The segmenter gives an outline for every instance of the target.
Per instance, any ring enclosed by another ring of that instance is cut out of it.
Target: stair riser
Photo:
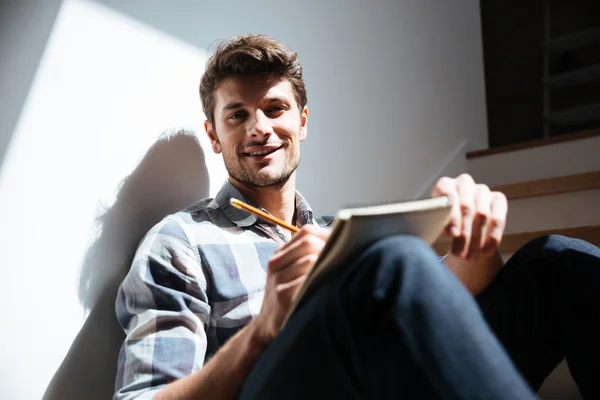
[[[468,159],[468,170],[476,181],[492,186],[539,180],[596,171],[600,171],[600,135],[583,139],[524,149],[517,151],[501,153]],[[509,211],[506,230],[506,234],[531,232],[564,228],[587,227],[600,224],[600,188],[591,189],[591,185],[585,190],[509,200]],[[578,400],[582,399],[564,361],[554,371],[544,383],[538,393],[540,398],[546,400]],[[504,244],[506,248],[516,247],[509,244],[514,235],[508,238]],[[513,253],[502,253],[505,263]]]
[[[579,140],[532,148],[511,152],[496,154],[484,157],[473,158],[468,160],[468,171],[476,181],[492,186],[576,174],[600,170],[600,136],[593,137]]]
[[[509,200],[509,208],[505,233],[513,233],[555,229],[596,225],[600,225],[600,189],[589,190],[518,199]]]

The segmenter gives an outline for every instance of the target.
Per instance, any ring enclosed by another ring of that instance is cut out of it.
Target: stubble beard
[[[281,187],[286,183],[297,168],[299,164],[299,155],[293,155],[294,158],[287,160],[279,169],[275,174],[265,174],[260,171],[253,173],[243,166],[240,158],[238,158],[234,161],[235,165],[231,165],[232,163],[225,161],[225,166],[228,173],[234,179],[247,187],[256,188],[277,187]],[[288,145],[284,144],[281,150],[285,151]],[[265,168],[269,163],[263,163],[264,164],[259,166]],[[238,157],[245,157],[244,155],[238,154]]]

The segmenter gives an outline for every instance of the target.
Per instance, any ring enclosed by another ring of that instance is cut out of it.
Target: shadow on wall
[[[131,175],[125,178],[121,184],[115,203],[97,219],[102,231],[98,238],[88,251],[84,260],[81,273],[79,295],[81,302],[90,313],[62,363],[49,384],[43,399],[48,400],[81,399],[91,400],[112,398],[119,350],[125,336],[116,319],[114,305],[119,284],[128,271],[137,246],[147,231],[165,216],[208,196],[209,190],[209,177],[202,148],[194,134],[187,131],[165,132],[149,150]]]

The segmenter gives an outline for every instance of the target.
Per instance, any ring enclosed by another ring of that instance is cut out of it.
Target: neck
[[[245,185],[229,176],[229,182],[247,198],[257,205],[266,209],[269,213],[278,218],[293,225],[295,222],[295,171],[287,181],[279,185],[267,187],[254,187]]]

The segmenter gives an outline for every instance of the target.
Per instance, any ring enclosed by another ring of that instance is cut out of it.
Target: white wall
[[[48,399],[82,399],[107,398],[114,382],[114,367],[109,377],[101,373],[116,363],[114,331],[114,292],[116,281],[122,276],[142,235],[163,216],[217,191],[226,174],[217,155],[205,154],[195,136],[177,134],[178,126],[201,130],[203,117],[198,111],[196,85],[206,60],[206,52],[96,3],[66,0],[62,5],[12,134],[0,171],[0,253],[4,289],[0,293],[2,328],[0,332],[1,360],[0,399],[40,399],[54,376]],[[75,348],[71,345],[84,323],[87,335],[79,336]],[[60,370],[65,373],[54,375],[69,350],[69,357]],[[86,310],[95,309],[86,322]],[[82,394],[82,387],[94,394]],[[46,10],[38,3],[38,12]],[[174,129],[168,136],[161,133]]]
[[[301,2],[259,1],[198,2],[193,0],[157,1],[152,2],[104,0],[103,3],[205,49],[214,40],[247,33],[264,33],[281,40],[299,52],[304,68],[309,100],[309,137],[305,143],[298,181],[299,188],[319,214],[332,213],[346,203],[411,198],[421,194],[423,184],[447,161],[447,156],[464,144],[462,139],[468,139],[464,150],[487,148],[487,133],[479,4],[478,0],[309,0]]]
[[[206,192],[214,194],[224,176],[217,158],[188,140],[184,146],[159,141],[160,157],[150,148],[163,130],[182,124],[200,131],[202,117],[196,89],[208,46],[213,40],[256,31],[282,40],[300,53],[308,89],[310,114],[309,138],[304,145],[298,185],[318,213],[331,213],[344,204],[421,196],[441,171],[462,172],[464,150],[487,147],[479,9],[478,1],[363,1],[353,0],[289,2],[236,0],[228,2],[113,0],[91,2],[66,0],[42,58],[30,91],[28,79],[10,80],[7,56],[20,56],[19,70],[36,70],[36,53],[25,58],[48,31],[57,9],[56,3],[29,2],[26,7],[11,7],[10,20],[24,19],[32,13],[47,24],[11,24],[19,39],[19,47],[0,47],[1,82],[11,81],[15,92],[29,93],[18,120],[2,126],[0,143],[10,143],[0,166],[0,250],[3,254],[2,271],[7,288],[0,293],[0,302],[11,305],[2,311],[0,396],[4,398],[39,399],[54,376],[47,398],[84,398],[66,379],[85,371],[80,380],[91,387],[106,385],[111,377],[90,382],[94,365],[111,365],[113,359],[91,350],[101,339],[86,321],[83,304],[94,305],[110,320],[112,298],[100,307],[102,290],[121,274],[130,246],[141,233],[125,229],[155,220],[138,208],[158,207],[165,212],[176,205],[164,203],[175,193],[193,185],[178,201],[185,201]],[[127,238],[123,243],[102,231],[100,202],[123,214],[114,219]],[[127,176],[135,178],[137,195],[128,197],[119,183]],[[156,169],[135,167],[145,156],[153,160]],[[96,282],[84,281],[93,265]],[[4,121],[10,113],[2,106],[0,116]],[[158,183],[153,181],[158,171],[163,173]],[[72,351],[55,375],[70,347]],[[118,198],[128,198],[123,209]],[[198,174],[181,174],[191,168]],[[162,172],[161,165],[173,166]],[[86,292],[86,283],[95,288]]]
[[[31,81],[35,73],[49,34],[61,3],[61,0],[46,0],[44,7],[39,7],[39,2],[23,1],[9,1],[1,0],[0,5],[0,89],[0,143],[0,167],[3,156],[12,136],[13,131],[29,89]]]

